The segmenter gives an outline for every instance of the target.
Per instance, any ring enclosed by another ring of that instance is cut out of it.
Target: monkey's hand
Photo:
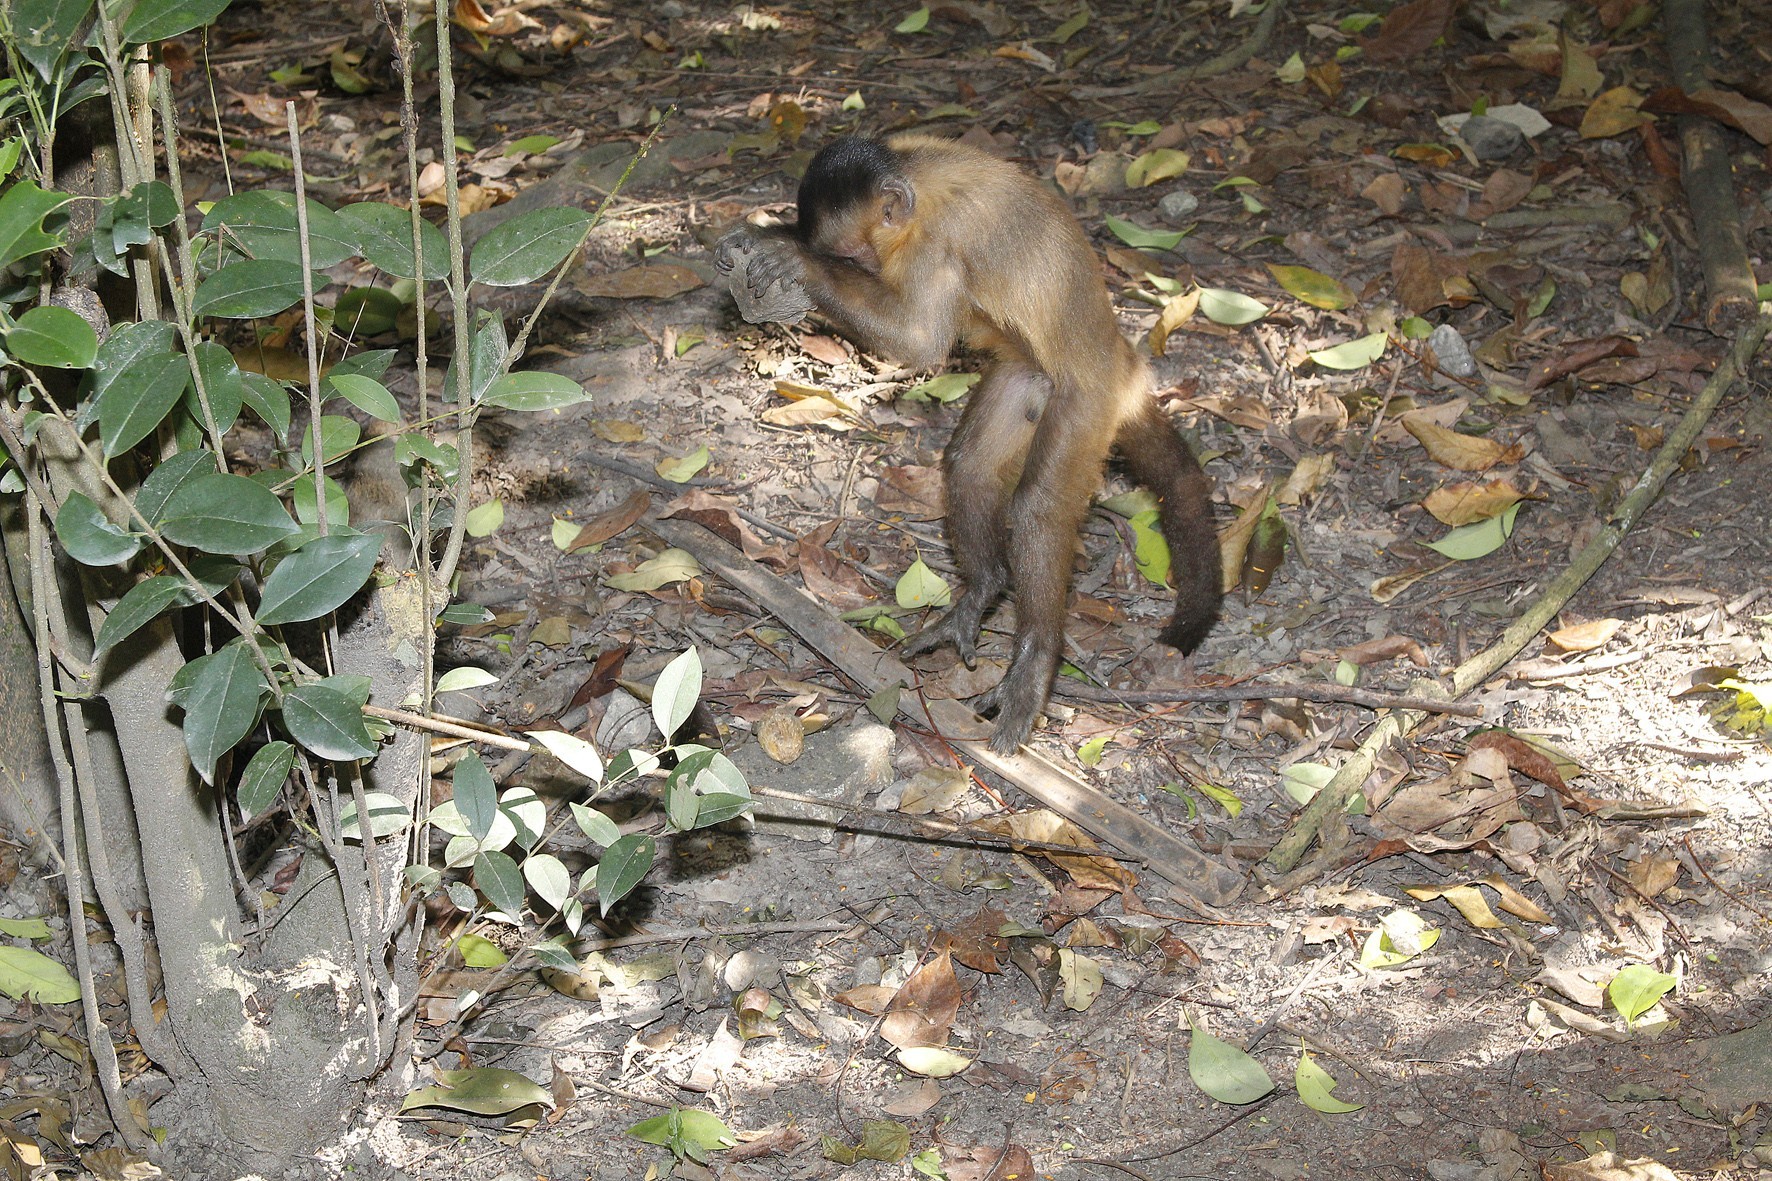
[[[814,307],[801,282],[805,269],[793,243],[746,226],[724,236],[716,246],[715,269],[727,277],[728,286],[744,319],[752,323],[775,322],[791,324],[803,319]]]

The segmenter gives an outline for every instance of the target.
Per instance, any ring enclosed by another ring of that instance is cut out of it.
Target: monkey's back
[[[1013,342],[1056,381],[1125,386],[1143,374],[1119,330],[1093,245],[1060,195],[1017,166],[967,144],[916,133],[891,136],[886,143],[902,160],[922,203],[943,215],[923,222],[951,256],[964,262],[972,304],[965,339],[975,347],[993,347],[999,338]]]

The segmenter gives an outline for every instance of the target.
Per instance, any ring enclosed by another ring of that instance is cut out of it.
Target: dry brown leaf
[[[1361,196],[1373,202],[1381,214],[1392,218],[1401,212],[1408,190],[1408,185],[1398,173],[1386,172],[1375,177],[1361,192]]]
[[[1496,873],[1491,873],[1475,880],[1481,884],[1486,885],[1498,892],[1502,909],[1528,922],[1549,923],[1553,921],[1552,916],[1522,894],[1509,882]]]
[[[1508,480],[1498,478],[1484,483],[1460,482],[1437,489],[1424,499],[1423,506],[1441,523],[1454,527],[1488,519],[1498,515],[1525,497]]]
[[[613,443],[626,443],[639,442],[645,438],[644,430],[639,424],[624,420],[593,419],[590,425],[593,433],[605,441]]]
[[[1455,564],[1454,562],[1444,562],[1430,567],[1415,569],[1383,577],[1373,581],[1369,588],[1369,592],[1374,601],[1382,604],[1391,602],[1419,581],[1438,573]]]
[[[856,1011],[872,1016],[878,1016],[884,1013],[897,990],[879,983],[858,986],[833,994],[832,1000]]]
[[[651,504],[650,492],[639,490],[631,494],[619,505],[598,515],[582,525],[565,552],[569,554],[607,541],[625,531],[642,517]]]
[[[1507,168],[1499,168],[1485,182],[1480,198],[1468,211],[1471,219],[1479,222],[1519,205],[1529,195],[1536,183],[1533,177]]]
[[[583,294],[595,297],[625,299],[660,299],[669,298],[704,285],[703,280],[688,266],[670,263],[655,263],[628,268],[619,271],[579,276],[573,283]]]
[[[1678,1181],[1676,1173],[1666,1166],[1649,1158],[1626,1158],[1609,1151],[1603,1151],[1578,1162],[1559,1164],[1547,1161],[1543,1167],[1543,1181]]]
[[[1451,903],[1472,926],[1479,929],[1500,929],[1505,925],[1493,912],[1477,887],[1466,884],[1449,886],[1406,886],[1403,891],[1418,900],[1427,902],[1440,897]]]
[[[1377,35],[1365,42],[1365,57],[1372,62],[1399,61],[1425,54],[1445,32],[1452,18],[1455,7],[1453,0],[1412,0],[1393,9],[1385,15]]]
[[[1403,425],[1427,451],[1431,458],[1446,467],[1468,471],[1486,471],[1498,465],[1515,463],[1524,455],[1522,444],[1504,445],[1494,439],[1466,435],[1430,422],[1412,412],[1401,417]]]
[[[1362,667],[1382,661],[1400,657],[1406,658],[1417,667],[1427,668],[1430,661],[1425,651],[1417,641],[1411,637],[1400,635],[1390,635],[1340,649],[1337,654],[1339,658]]]
[[[1609,617],[1566,626],[1550,633],[1546,638],[1555,646],[1565,652],[1579,652],[1592,651],[1605,645],[1623,626],[1622,620]]]
[[[1583,139],[1604,138],[1622,134],[1654,121],[1654,116],[1640,110],[1644,98],[1627,86],[1619,86],[1606,91],[1597,96],[1584,114],[1579,133]]]
[[[1324,486],[1337,467],[1334,455],[1329,453],[1317,453],[1302,457],[1275,495],[1276,501],[1283,506],[1297,506]]]
[[[1200,294],[1198,287],[1169,298],[1163,306],[1157,321],[1151,330],[1149,338],[1149,349],[1154,356],[1164,356],[1169,336],[1194,317],[1199,304]]]
[[[889,1004],[879,1032],[884,1039],[897,1048],[930,1047],[940,1048],[946,1045],[963,996],[950,955],[944,950],[919,967],[899,989]]]
[[[1655,898],[1674,886],[1681,874],[1681,864],[1677,859],[1662,855],[1650,855],[1635,860],[1627,866],[1627,878],[1640,895],[1646,898]]]
[[[909,815],[923,815],[946,811],[954,807],[971,790],[972,778],[966,767],[930,766],[922,769],[907,783],[900,801],[899,810]]]
[[[980,820],[979,826],[1012,838],[1094,848],[1098,842],[1073,823],[1043,808]],[[1087,888],[1116,891],[1135,882],[1135,875],[1111,858],[1062,853],[1041,854],[1064,870],[1077,885]]]

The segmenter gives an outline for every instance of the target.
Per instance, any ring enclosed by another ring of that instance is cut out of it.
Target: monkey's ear
[[[897,226],[907,222],[914,209],[915,195],[911,183],[906,177],[888,177],[881,183],[882,199],[881,216],[886,225]]]

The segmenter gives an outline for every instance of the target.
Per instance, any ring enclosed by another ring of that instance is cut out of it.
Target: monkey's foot
[[[901,649],[902,655],[911,656],[928,652],[945,645],[953,645],[968,668],[976,667],[976,643],[981,620],[970,611],[965,609],[963,603],[952,609],[935,622],[906,638]]]
[[[1043,698],[1032,698],[1025,691],[1017,693],[1017,685],[1012,684],[1013,668],[999,683],[978,698],[974,705],[975,712],[987,716],[995,713],[997,724],[989,741],[991,749],[1001,755],[1013,755],[1030,735],[1044,703]]]

